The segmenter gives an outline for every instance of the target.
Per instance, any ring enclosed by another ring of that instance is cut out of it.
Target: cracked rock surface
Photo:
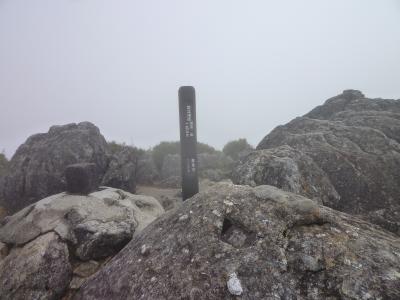
[[[254,186],[267,184],[314,199],[329,207],[348,213],[362,216],[372,222],[400,235],[400,186],[398,182],[400,177],[400,100],[368,99],[360,91],[348,90],[328,100],[322,105],[317,107],[303,117],[298,117],[285,125],[277,127],[262,140],[255,151],[244,157],[235,169],[233,176],[234,183]]]
[[[51,196],[27,207],[14,215],[7,218],[0,230],[0,241],[10,245],[21,246],[48,232],[56,232],[64,241],[70,245],[74,255],[82,260],[99,259],[115,254],[130,241],[133,235],[141,230],[165,211],[155,198],[137,195],[111,188],[106,188],[101,191],[95,192],[87,196],[63,193]]]
[[[400,241],[399,237],[365,221],[320,205],[310,199],[269,186],[248,187],[225,183],[216,185],[186,201],[177,210],[169,211],[147,227],[139,234],[101,270],[88,280],[80,289],[74,299],[273,299],[400,299]]]
[[[51,196],[29,206],[12,216],[6,218],[0,225],[0,300],[17,299],[70,299],[76,290],[93,274],[132,239],[133,235],[138,233],[156,218],[164,212],[163,208],[155,198],[131,194],[121,190],[105,187],[101,190],[86,196],[63,193]]]

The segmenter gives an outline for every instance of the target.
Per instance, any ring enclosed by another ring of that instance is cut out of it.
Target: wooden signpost
[[[199,192],[198,171],[197,144],[196,112],[195,89],[191,86],[184,86],[179,89],[179,104],[180,126],[181,165],[182,189],[182,198],[185,200],[193,196]]]

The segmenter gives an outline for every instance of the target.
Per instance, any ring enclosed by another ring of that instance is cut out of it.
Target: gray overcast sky
[[[4,148],[9,157],[30,134],[46,132],[51,125],[88,120],[96,124],[107,139],[130,143],[146,148],[164,140],[178,140],[178,120],[177,91],[180,85],[194,85],[197,91],[198,109],[198,139],[220,148],[229,140],[245,136],[254,145],[274,127],[304,113],[345,89],[361,89],[368,97],[400,98],[400,0],[275,0],[156,0],[0,0],[0,150]]]

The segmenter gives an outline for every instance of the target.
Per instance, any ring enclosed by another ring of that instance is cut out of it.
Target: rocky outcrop
[[[400,101],[395,100],[373,99],[365,98],[361,92],[349,90],[338,96],[327,100],[325,104],[316,108],[304,116],[297,118],[283,126],[278,126],[260,142],[256,151],[243,158],[235,170],[233,178],[235,183],[255,185],[268,184],[309,197],[321,200],[325,205],[347,213],[364,216],[390,230],[400,234],[400,186],[398,182],[400,175]]]
[[[103,178],[102,183],[103,185],[112,187],[120,189],[127,191],[131,193],[135,193],[136,189],[136,176],[138,160],[139,158],[137,152],[134,148],[130,147],[123,147],[120,151],[114,154],[111,159],[108,169]]]
[[[326,178],[325,174],[313,160],[308,156],[300,151],[296,150],[289,146],[285,145],[278,147],[264,150],[254,151],[247,155],[245,159],[238,165],[233,173],[232,179],[235,183],[253,186],[262,185],[267,183],[280,188],[286,191],[304,195],[320,203],[328,204],[330,203],[334,204],[341,199],[331,182]]]
[[[0,225],[0,299],[59,299],[63,296],[69,297],[94,273],[105,263],[131,240],[133,236],[139,234],[145,227],[162,214],[164,210],[157,200],[151,197],[131,194],[121,190],[110,188],[105,188],[86,196],[63,193],[51,196],[29,206],[12,216],[7,217]]]
[[[23,245],[47,232],[54,231],[65,241],[69,244],[75,256],[82,260],[98,259],[113,255],[129,242],[134,234],[141,230],[157,217],[162,214],[164,210],[157,200],[151,197],[135,195],[117,189],[107,188],[101,191],[93,193],[88,196],[78,195],[70,195],[63,193],[51,196],[29,206],[12,216],[7,218],[0,230],[0,241],[4,243],[19,246]]]
[[[111,261],[84,284],[73,299],[232,299],[240,294],[240,299],[400,299],[400,238],[362,220],[317,204],[315,201],[269,186],[250,187],[219,184],[205,192],[198,194],[181,205],[179,209],[163,215],[140,233]]]
[[[106,141],[96,126],[87,122],[76,124],[70,124],[62,126],[55,126],[51,127],[48,133],[38,134],[29,137],[25,143],[20,146],[11,160],[9,166],[9,174],[4,178],[3,189],[3,194],[4,206],[12,213],[34,202],[50,195],[58,193],[66,190],[66,186],[64,178],[64,172],[67,165],[84,162],[96,164],[100,178],[104,175],[108,165],[108,150]]]
[[[59,299],[67,288],[71,275],[72,270],[70,265],[67,245],[61,241],[55,232],[49,232],[37,238],[20,248],[13,249],[9,255],[0,261],[0,299],[13,299],[17,300],[36,299]]]

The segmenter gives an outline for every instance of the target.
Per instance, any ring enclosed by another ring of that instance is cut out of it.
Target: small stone
[[[237,277],[236,273],[233,273],[229,275],[229,279],[227,283],[227,285],[229,292],[233,295],[240,296],[243,292],[243,288],[242,288],[240,280]]]
[[[67,184],[67,192],[73,194],[81,194],[86,195],[92,192],[97,190],[99,186],[99,180],[97,172],[97,166],[93,163],[82,163],[78,164],[68,165],[65,171],[65,176]]]

